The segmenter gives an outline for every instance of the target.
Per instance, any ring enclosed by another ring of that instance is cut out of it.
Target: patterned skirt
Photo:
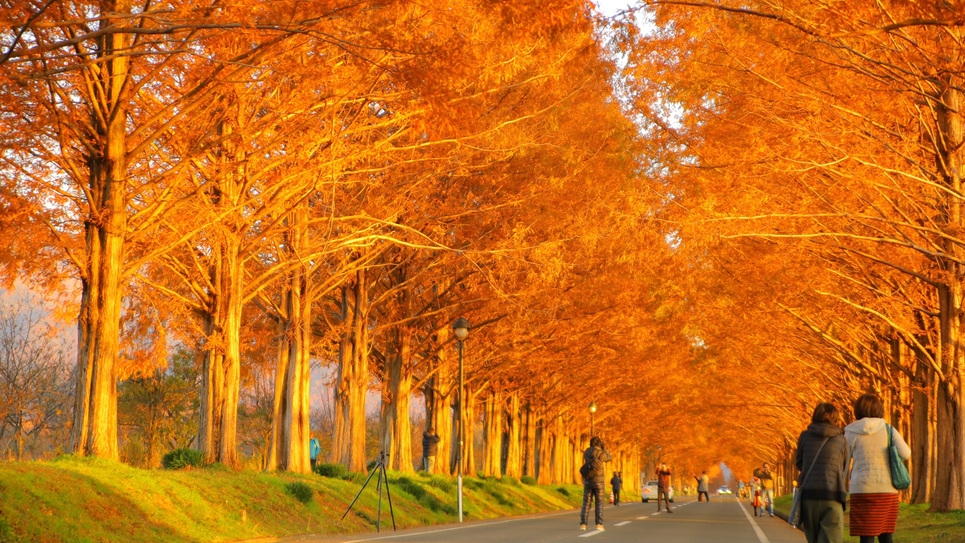
[[[849,510],[849,530],[851,536],[876,536],[883,534],[895,532],[898,513],[898,493],[881,493],[879,494],[851,494],[848,506]]]

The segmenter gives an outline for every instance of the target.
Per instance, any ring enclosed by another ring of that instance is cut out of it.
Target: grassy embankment
[[[235,541],[306,534],[334,534],[372,532],[376,529],[379,501],[377,478],[373,478],[342,522],[341,518],[368,474],[351,474],[345,479],[318,476],[231,470],[217,467],[182,471],[138,469],[119,463],[89,458],[65,457],[52,462],[0,463],[0,542],[108,542]],[[582,490],[576,485],[529,486],[510,479],[500,480],[465,477],[464,482],[464,517],[468,520],[511,516],[537,512],[578,508]],[[457,519],[455,478],[391,472],[387,474],[397,528],[449,523]],[[382,497],[381,531],[393,529],[387,499]]]
[[[900,504],[897,530],[894,536],[895,543],[965,543],[965,512],[961,511],[941,514],[937,513],[929,513],[927,504],[912,505]],[[775,510],[785,518],[790,509],[791,501],[791,495],[775,498]],[[848,516],[845,512],[845,543],[859,543],[859,538],[848,536]]]

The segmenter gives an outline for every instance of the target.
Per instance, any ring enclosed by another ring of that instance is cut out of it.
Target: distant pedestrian
[[[705,469],[700,476],[693,476],[697,482],[698,498],[698,502],[702,502],[704,498],[709,503],[709,494],[708,490],[709,486],[709,478]]]
[[[319,441],[316,437],[312,436],[310,440],[310,463],[313,473],[317,464],[318,455],[320,454],[321,448]]]
[[[800,473],[796,486],[801,495],[801,521],[808,543],[843,543],[844,512],[847,498],[846,475],[850,459],[847,441],[840,426],[840,415],[838,409],[830,403],[819,403],[812,414],[811,423],[805,431],[801,433],[798,441],[795,464]]]
[[[849,527],[850,535],[860,537],[860,543],[873,543],[876,535],[879,543],[891,543],[896,527],[898,511],[898,492],[892,484],[889,463],[888,447],[890,438],[902,459],[910,459],[911,451],[899,432],[885,422],[883,402],[875,394],[865,394],[857,399],[854,406],[855,421],[845,427],[844,432],[849,445],[852,459],[850,479],[850,502]]]
[[[613,476],[610,481],[613,497],[613,502],[615,506],[620,506],[620,493],[622,486],[622,479],[621,472],[614,472]]]
[[[769,463],[764,462],[761,468],[755,469],[754,474],[760,481],[760,485],[762,490],[761,495],[763,501],[763,505],[767,507],[770,518],[774,516],[773,504],[775,484],[774,483],[773,474],[771,473]]]
[[[431,473],[434,465],[435,459],[437,455],[438,445],[440,438],[435,432],[434,427],[430,427],[424,432],[422,441],[423,451],[423,470],[428,473]]]
[[[671,491],[672,483],[671,481],[672,473],[666,463],[661,463],[656,472],[658,484],[657,503],[659,513],[661,509],[661,498],[664,500],[667,512],[671,513],[673,512],[670,507],[670,498],[669,494]]]
[[[763,516],[761,490],[760,488],[755,488],[752,501],[752,505],[754,510],[754,517]]]
[[[604,531],[603,520],[603,499],[605,480],[605,470],[603,464],[612,460],[610,453],[605,450],[602,439],[598,436],[593,436],[590,441],[590,447],[585,450],[583,457],[584,463],[580,473],[583,474],[583,501],[581,509],[581,517],[580,526],[581,530],[586,530],[587,520],[589,513],[590,502],[595,499],[595,512],[596,530]]]

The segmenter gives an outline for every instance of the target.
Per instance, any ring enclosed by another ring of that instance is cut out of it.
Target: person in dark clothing
[[[846,482],[848,465],[850,461],[849,444],[840,425],[840,414],[837,408],[829,403],[821,403],[816,406],[809,426],[799,437],[795,462],[799,471],[798,490],[801,494],[801,521],[808,543],[842,543],[844,539],[844,514],[847,496]]]
[[[590,441],[590,446],[584,453],[584,464],[593,467],[583,479],[584,488],[581,512],[581,530],[586,530],[590,501],[595,499],[595,518],[597,530],[604,530],[603,523],[603,499],[605,480],[605,472],[603,464],[612,460],[611,455],[605,450],[602,439],[598,436],[593,436]]]
[[[440,437],[435,434],[434,428],[430,427],[424,432],[422,441],[423,451],[423,471],[431,474],[437,452]]]
[[[613,502],[615,506],[620,506],[620,493],[622,486],[622,478],[620,472],[614,472],[614,474],[610,481],[612,491],[613,495]]]

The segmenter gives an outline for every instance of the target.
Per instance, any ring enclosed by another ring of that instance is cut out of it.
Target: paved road
[[[731,497],[713,497],[709,503],[699,503],[690,498],[680,497],[674,505],[674,514],[657,513],[655,504],[629,503],[616,507],[608,505],[604,511],[604,531],[596,531],[591,524],[585,532],[579,530],[579,510],[499,520],[478,521],[415,529],[391,531],[391,521],[383,524],[381,533],[332,538],[326,537],[303,536],[282,540],[287,542],[340,543],[379,541],[405,543],[442,543],[447,542],[482,543],[506,543],[519,542],[552,543],[559,542],[588,543],[614,542],[707,543],[801,543],[805,541],[803,533],[790,527],[785,521],[777,517],[754,517],[748,502]]]

